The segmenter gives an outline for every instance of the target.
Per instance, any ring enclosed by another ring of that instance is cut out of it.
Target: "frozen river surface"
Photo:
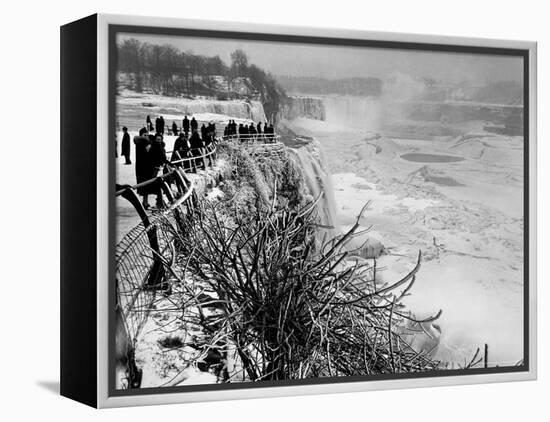
[[[439,154],[415,153],[408,153],[401,155],[401,158],[411,162],[428,163],[442,163],[459,162],[464,160],[464,158],[455,156]]]
[[[381,241],[388,251],[377,263],[387,281],[397,280],[413,267],[419,250],[423,253],[422,265],[414,288],[406,303],[417,315],[430,315],[441,309],[443,313],[438,323],[441,328],[441,339],[435,356],[456,368],[472,357],[478,347],[489,346],[489,366],[508,366],[517,364],[523,357],[523,141],[521,137],[508,137],[483,134],[438,140],[394,139],[358,131],[341,130],[333,123],[300,120],[289,123],[296,132],[315,137],[321,144],[334,187],[337,217],[342,228],[350,227],[364,204],[371,199],[372,205],[364,217],[364,226],[373,226],[371,236]]]

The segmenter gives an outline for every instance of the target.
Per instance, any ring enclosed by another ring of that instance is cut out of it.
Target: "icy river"
[[[298,118],[285,123],[297,133],[314,137],[320,144],[333,188],[334,206],[333,212],[341,229],[350,228],[366,201],[372,201],[362,223],[364,227],[372,226],[369,236],[383,244],[386,252],[378,261],[379,274],[390,283],[413,269],[420,249],[422,253],[422,265],[411,295],[406,299],[408,307],[419,316],[431,315],[441,309],[443,313],[437,323],[440,330],[436,357],[456,367],[470,360],[476,349],[488,345],[489,366],[515,365],[523,355],[523,139],[487,133],[479,129],[465,128],[461,136],[434,137],[430,139],[411,139],[380,135],[373,127],[378,127],[384,114],[370,101],[354,101],[331,98],[326,101],[327,121]],[[136,95],[122,98],[118,117],[121,122],[139,118],[152,111],[150,107],[143,109],[143,97]],[[175,101],[149,96],[146,101],[156,104],[164,114],[177,105],[180,114],[190,110]],[[242,117],[263,120],[254,109],[239,111],[243,104],[233,104],[224,108],[227,113],[244,113]],[[119,163],[117,170],[118,182],[133,183],[133,168]],[[194,112],[210,113],[211,103],[199,108]],[[213,114],[201,115],[207,120],[213,120]],[[167,148],[171,148],[171,138],[167,137]],[[215,115],[223,121],[228,116]]]
[[[489,346],[489,366],[509,366],[521,361],[523,354],[523,213],[522,138],[482,134],[434,140],[410,139],[392,139],[373,133],[341,127],[334,123],[300,118],[288,123],[296,132],[314,137],[320,142],[334,188],[337,219],[343,229],[352,225],[363,205],[370,200],[372,205],[364,217],[364,226],[374,226],[369,236],[382,242],[387,252],[379,260],[378,264],[386,281],[396,280],[413,267],[419,250],[423,253],[422,266],[411,296],[407,298],[407,304],[418,316],[431,315],[440,309],[444,312],[437,324],[441,331],[436,357],[456,367],[470,360],[478,347]]]

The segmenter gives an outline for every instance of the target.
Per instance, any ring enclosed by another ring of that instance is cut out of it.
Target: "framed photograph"
[[[107,15],[95,15],[61,27],[62,82],[61,203],[61,394],[90,405],[104,407],[524,380],[536,379],[536,178],[536,43]]]

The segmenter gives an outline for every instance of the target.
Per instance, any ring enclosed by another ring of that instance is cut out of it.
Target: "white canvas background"
[[[2,9],[0,121],[3,129],[2,162],[0,173],[3,189],[1,274],[3,304],[0,308],[0,420],[119,420],[128,418],[134,421],[181,419],[197,421],[356,420],[460,421],[465,420],[544,420],[548,412],[546,405],[549,371],[546,361],[548,334],[544,335],[548,313],[545,303],[549,298],[546,280],[550,274],[544,264],[550,250],[545,241],[549,226],[544,217],[550,210],[545,190],[550,182],[549,170],[545,163],[549,147],[545,145],[549,132],[544,116],[547,108],[549,53],[550,33],[545,2],[529,1],[395,1],[373,2],[369,1],[305,2],[282,0],[275,2],[236,0],[232,2],[213,0],[202,2],[124,0],[114,1],[98,0],[92,3],[61,1],[21,1],[5,3]],[[539,136],[539,314],[539,381],[531,382],[272,399],[110,410],[97,412],[57,396],[59,362],[59,25],[96,12],[148,15],[371,30],[527,40],[539,41]]]

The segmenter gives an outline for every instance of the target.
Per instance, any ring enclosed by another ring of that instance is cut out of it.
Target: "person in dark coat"
[[[259,121],[256,127],[257,133],[260,134],[262,133],[261,121],[260,123]]]
[[[194,131],[190,138],[190,143],[191,149],[195,149],[204,147],[203,141],[197,131]]]
[[[191,120],[190,125],[192,133],[193,132],[197,131],[198,127],[198,123],[194,117]]]
[[[256,129],[253,123],[250,123],[249,128],[248,126],[249,136],[250,134],[249,139],[255,142],[256,138],[256,133],[257,135]]]
[[[157,133],[161,133],[159,134],[164,135],[165,126],[165,122],[163,117],[161,115],[159,119],[160,124],[159,129],[161,130],[157,130]]]
[[[135,151],[135,164],[136,180],[138,184],[144,182],[150,178],[151,170],[149,151],[151,144],[146,127],[139,130],[139,135],[134,137]],[[146,209],[150,207],[147,201],[148,190],[147,186],[142,188],[138,188],[138,194],[143,196],[143,204]]]
[[[203,124],[201,127],[200,132],[201,130],[201,139],[205,142],[207,135],[207,129],[205,125]]]
[[[249,126],[246,124],[243,125],[242,134],[242,140],[248,143],[250,141],[249,130]]]
[[[213,137],[211,133],[212,132],[207,131],[204,136],[203,141],[204,146],[208,149],[208,148],[213,142]]]
[[[191,157],[191,149],[188,137],[187,137],[182,130],[179,135],[174,144],[173,151],[171,159],[172,162]],[[183,166],[186,170],[191,168],[190,162],[191,161],[187,160],[176,164],[178,166]]]
[[[154,170],[156,170],[156,175],[162,166],[168,162],[166,156],[165,145],[162,134],[158,133],[157,132],[149,150],[151,164]]]
[[[121,155],[125,157],[125,164],[128,165],[132,164],[130,158],[130,150],[131,146],[130,141],[130,134],[129,136],[127,127],[123,127],[123,135],[121,147]]]
[[[147,115],[146,120],[146,127],[147,131],[152,131],[153,129],[153,125],[151,119],[149,115]]]
[[[215,137],[215,125],[211,122],[206,129],[204,137],[203,135],[204,152],[207,153],[211,152],[213,145]],[[214,157],[212,154],[208,155],[209,164],[212,168],[213,164],[213,159]]]
[[[152,179],[158,176],[162,170],[164,166],[168,161],[166,156],[165,145],[162,134],[157,133],[149,149],[150,171],[151,173],[149,179]],[[161,187],[157,185],[151,185],[150,193],[156,195],[156,204],[157,208],[161,208],[164,206]],[[147,194],[144,197],[144,203],[147,203]]]
[[[195,158],[203,155],[204,149],[204,145],[202,140],[197,131],[195,130],[192,134],[189,140],[192,154]],[[197,158],[193,161],[195,161],[195,165],[200,167],[204,166],[202,158]]]
[[[173,121],[172,128],[172,134],[175,136],[179,135],[178,134],[178,127],[176,123],[174,122]]]
[[[207,129],[210,136],[215,137],[216,135],[216,127],[214,123],[212,122],[210,122]]]
[[[185,116],[182,122],[182,127],[184,132],[187,137],[189,133],[190,123],[189,119]]]
[[[215,124],[211,122],[206,129],[206,135],[205,139],[203,139],[205,146],[209,150],[211,145],[212,145],[215,140],[216,133],[216,129]]]

